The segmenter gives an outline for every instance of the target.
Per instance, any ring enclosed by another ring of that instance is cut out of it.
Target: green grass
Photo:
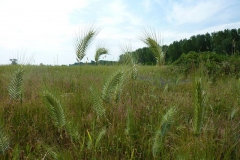
[[[240,146],[239,142],[240,132],[240,81],[232,76],[220,76],[213,84],[210,77],[204,77],[208,87],[203,89],[207,94],[207,101],[204,105],[204,115],[201,120],[201,130],[196,137],[194,126],[194,119],[196,100],[195,74],[189,74],[186,78],[183,72],[172,66],[137,66],[137,78],[133,80],[127,70],[121,85],[121,92],[117,101],[113,100],[110,104],[102,100],[103,89],[111,80],[123,66],[74,66],[70,67],[64,66],[32,66],[24,72],[21,88],[22,101],[13,100],[8,91],[15,72],[18,70],[18,66],[0,66],[0,107],[1,129],[3,145],[0,159],[101,159],[240,159]],[[49,104],[57,107],[51,110],[47,109]],[[58,119],[64,118],[64,123],[58,123]],[[175,113],[170,115],[173,105]],[[54,101],[46,100],[46,96]],[[54,118],[59,113],[60,117]]]

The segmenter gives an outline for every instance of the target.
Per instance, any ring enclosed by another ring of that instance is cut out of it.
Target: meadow
[[[187,74],[176,66],[135,66],[135,70],[125,65],[103,66],[29,66],[9,65],[0,67],[0,115],[1,119],[0,138],[0,159],[123,159],[240,159],[240,128],[239,124],[240,110],[240,80],[233,75],[222,75],[213,81],[204,71],[204,67],[192,70]]]

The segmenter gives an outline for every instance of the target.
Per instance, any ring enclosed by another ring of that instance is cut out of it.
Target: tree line
[[[163,50],[166,50],[165,57],[166,55],[166,61],[167,63],[171,63],[175,61],[184,53],[186,54],[191,51],[200,52],[210,51],[218,54],[227,55],[239,55],[240,49],[240,28],[238,29],[226,29],[223,31],[214,32],[210,34],[210,33],[194,35],[192,36],[188,39],[182,39],[178,41],[175,41],[169,45],[163,45]],[[129,54],[130,54],[135,58],[137,63],[152,65],[156,64],[156,60],[153,55],[150,49],[146,47],[142,48],[140,48],[132,52],[128,53]],[[120,54],[119,60],[120,64],[122,61],[123,63],[126,58],[126,53],[121,55]]]

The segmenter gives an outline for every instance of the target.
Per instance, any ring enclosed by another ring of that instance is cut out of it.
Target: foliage
[[[119,63],[121,64],[125,64],[128,58],[129,54],[136,60],[136,64],[152,65],[156,65],[156,60],[153,54],[149,48],[145,47],[144,48],[140,48],[132,52],[126,53],[123,54],[119,56]]]
[[[240,71],[239,73],[240,64],[239,57],[237,56],[233,56],[219,55],[214,52],[202,52],[198,53],[194,52],[190,52],[187,54],[183,54],[178,60],[174,62],[175,65],[182,66],[185,68],[185,72],[189,73],[190,71],[199,67],[201,65],[199,64],[204,64],[205,67],[208,75],[214,77],[222,75],[236,75],[238,78]]]
[[[119,63],[122,64],[127,64],[131,63],[131,58],[133,55],[129,52],[127,52],[125,53],[121,55],[120,54]]]
[[[225,29],[224,31],[220,31],[211,33],[201,34],[191,36],[189,39],[182,39],[178,41],[175,41],[169,45],[168,50],[166,54],[166,60],[170,62],[175,62],[181,55],[185,53],[186,54],[192,51],[195,52],[214,52],[218,54],[219,55],[239,55],[240,47],[240,38],[239,29],[234,29],[228,30],[230,29]]]
[[[17,59],[10,59],[12,65],[16,65],[17,63]]]

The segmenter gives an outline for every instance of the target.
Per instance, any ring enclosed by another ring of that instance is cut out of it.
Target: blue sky
[[[151,27],[161,34],[164,40],[164,44],[169,44],[176,40],[187,38],[193,35],[222,30],[236,28],[240,28],[240,0],[130,0],[36,0],[0,0],[0,64],[9,64],[11,58],[17,58],[21,61],[25,61],[31,57],[31,64],[50,64],[54,65],[69,64],[76,62],[75,45],[75,39],[78,34],[86,26],[93,23],[101,29],[99,33],[87,52],[87,56],[82,61],[93,60],[96,49],[100,44],[109,49],[109,55],[104,59],[111,60],[118,60],[120,54],[122,54],[120,47],[123,43],[131,45],[133,50],[146,46],[139,40],[143,27]]]

